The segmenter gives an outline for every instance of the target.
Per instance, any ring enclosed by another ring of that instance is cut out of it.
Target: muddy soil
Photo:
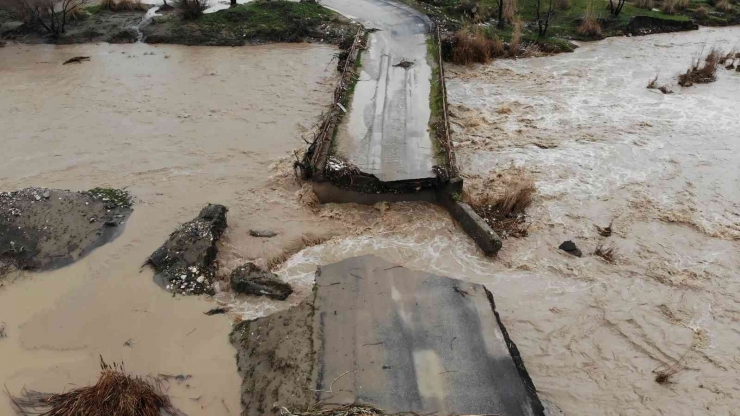
[[[109,189],[95,189],[85,192],[75,192],[63,190],[40,188],[27,188],[17,191],[0,193],[0,277],[14,269],[38,271],[48,270],[65,266],[87,255],[94,249],[110,241],[121,233],[132,210],[132,202],[129,195],[124,191]]]

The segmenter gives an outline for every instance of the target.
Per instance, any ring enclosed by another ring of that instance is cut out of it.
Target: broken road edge
[[[354,88],[362,50],[367,42],[368,32],[364,29],[358,30],[353,42],[343,53],[346,57],[333,97],[333,102],[329,111],[323,114],[318,125],[318,132],[304,154],[302,160],[295,163],[296,175],[313,182],[314,191],[321,203],[357,203],[370,205],[381,202],[422,201],[436,203],[445,208],[461,227],[476,243],[486,256],[495,256],[502,246],[501,238],[471,207],[460,200],[463,188],[463,181],[458,172],[454,148],[451,138],[447,104],[447,94],[443,62],[441,58],[441,42],[439,26],[434,25],[427,40],[428,60],[433,61],[432,90],[430,96],[431,117],[430,125],[439,164],[433,167],[436,177],[384,182],[373,175],[365,173],[355,167],[332,158],[330,150],[334,141],[336,129],[343,117],[346,110],[342,103],[348,103]]]

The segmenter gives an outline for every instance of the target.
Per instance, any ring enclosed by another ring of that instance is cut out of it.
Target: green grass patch
[[[153,25],[147,29],[147,42],[235,46],[249,43],[319,41],[330,43],[340,43],[352,29],[356,32],[355,26],[338,14],[315,3],[303,3],[277,0],[269,1],[259,0],[250,3],[204,15],[194,20],[184,20],[178,17],[166,19],[162,25]]]
[[[427,47],[427,54],[428,62],[432,70],[430,94],[429,100],[431,113],[430,116],[429,127],[430,137],[432,141],[434,155],[438,165],[449,168],[449,162],[446,149],[442,145],[441,139],[447,139],[443,137],[444,133],[444,91],[440,76],[441,69],[438,64],[441,52],[433,34],[429,34],[426,39]]]

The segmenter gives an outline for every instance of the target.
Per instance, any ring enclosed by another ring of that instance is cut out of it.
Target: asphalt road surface
[[[434,177],[432,167],[435,163],[432,143],[428,129],[431,110],[429,102],[432,70],[427,61],[427,36],[430,31],[431,23],[425,15],[407,6],[389,0],[322,0],[323,5],[359,22],[369,29],[379,29],[369,35],[369,47],[362,53],[362,71],[355,90],[348,116],[344,120],[337,135],[339,155],[365,172],[376,176],[384,182]],[[413,63],[408,69],[397,65],[404,60]]]

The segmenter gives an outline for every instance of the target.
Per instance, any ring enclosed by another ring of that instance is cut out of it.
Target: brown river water
[[[0,379],[12,393],[27,388],[49,391],[94,382],[99,354],[139,374],[189,374],[186,382],[170,381],[170,393],[179,407],[190,415],[236,415],[239,411],[239,378],[227,336],[233,319],[258,317],[299,302],[310,290],[316,266],[371,252],[403,266],[485,284],[494,294],[499,311],[541,395],[553,414],[584,415],[730,415],[740,409],[740,277],[740,163],[740,73],[721,70],[718,81],[665,95],[644,88],[657,71],[666,83],[705,45],[735,46],[740,40],[740,28],[634,38],[616,38],[585,45],[573,54],[501,62],[470,68],[448,67],[448,84],[459,163],[471,190],[489,176],[504,182],[513,174],[532,176],[539,191],[531,210],[529,237],[507,240],[497,259],[486,259],[442,209],[425,203],[315,206],[291,175],[292,153],[331,97],[333,48],[320,46],[276,46],[233,48],[205,48],[95,45],[64,47],[10,45],[0,51],[0,130],[4,159],[0,169],[0,190],[10,190],[32,185],[83,190],[98,186],[126,187],[139,200],[122,236],[73,265],[51,272],[11,276],[0,290],[0,320],[7,324],[8,338],[0,340]],[[334,238],[291,256],[277,272],[298,292],[285,303],[220,294],[215,299],[171,297],[152,282],[152,271],[138,267],[178,224],[192,218],[207,201],[229,206],[229,226],[218,258],[224,274],[247,258],[261,262],[305,236]],[[606,225],[613,219],[617,264],[609,264],[590,254],[601,241],[593,224]],[[656,384],[654,370],[680,359],[684,368],[667,385]],[[559,243],[572,238],[585,253],[580,260],[557,250]],[[208,317],[201,313],[221,302],[231,305],[233,314]],[[248,237],[250,227],[277,230],[278,237],[267,240]],[[74,55],[92,55],[90,62],[74,66],[59,64]],[[8,413],[9,403],[0,398],[0,414]]]

